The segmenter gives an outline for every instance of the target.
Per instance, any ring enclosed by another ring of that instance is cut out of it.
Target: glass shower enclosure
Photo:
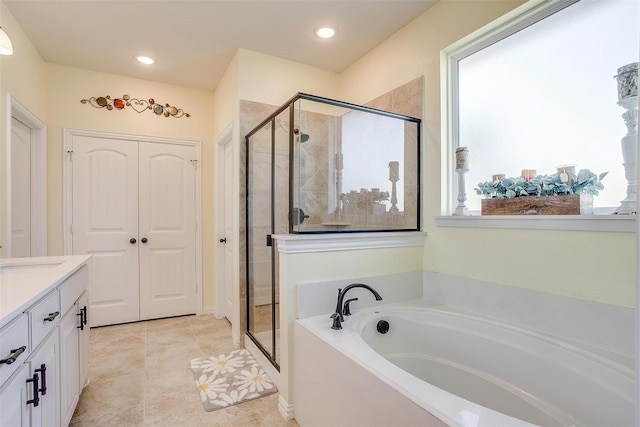
[[[245,136],[245,235],[244,274],[247,335],[278,370],[279,368],[279,293],[277,252],[273,234],[353,233],[379,231],[416,231],[420,229],[420,119],[390,112],[306,94],[298,93]]]

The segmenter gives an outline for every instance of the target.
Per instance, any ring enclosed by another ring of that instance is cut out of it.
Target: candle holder
[[[391,204],[390,212],[396,213],[400,211],[397,206],[397,193],[396,184],[399,179],[399,161],[391,161],[389,164],[389,179],[392,183]]]
[[[454,216],[461,216],[468,215],[468,209],[465,203],[467,199],[466,190],[465,175],[468,171],[468,157],[469,151],[467,147],[460,147],[456,149],[456,166],[455,170],[458,175],[458,194],[457,198],[458,204],[453,213]]]
[[[636,214],[637,208],[637,175],[636,171],[637,155],[637,136],[638,114],[638,63],[636,62],[624,66],[618,69],[618,73],[615,77],[618,84],[618,104],[626,110],[622,115],[627,129],[627,133],[621,140],[621,145],[623,157],[623,165],[625,169],[625,177],[627,180],[626,198],[621,201],[621,205],[615,210],[614,214]]]

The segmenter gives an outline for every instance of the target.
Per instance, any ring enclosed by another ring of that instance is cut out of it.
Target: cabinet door
[[[65,426],[69,424],[78,401],[80,392],[79,363],[79,339],[77,315],[78,311],[77,303],[67,312],[59,323],[60,333],[60,408],[61,424]]]
[[[31,427],[37,427],[45,426],[55,427],[60,425],[60,421],[59,408],[60,404],[59,393],[59,340],[58,329],[56,328],[30,358],[30,369],[31,375],[37,372],[39,379],[38,388],[39,402],[38,406],[30,405],[31,413]],[[30,396],[33,392],[33,387],[30,386]]]
[[[29,363],[25,363],[18,369],[10,381],[3,386],[0,390],[0,426],[23,427],[29,426],[29,408],[27,404],[28,397],[27,392],[27,380],[29,376]]]
[[[89,357],[90,333],[88,320],[89,316],[88,309],[89,311],[88,291],[85,291],[79,298],[77,304],[77,308],[79,339],[79,367],[80,389],[84,388],[88,383],[89,379],[88,377]]]

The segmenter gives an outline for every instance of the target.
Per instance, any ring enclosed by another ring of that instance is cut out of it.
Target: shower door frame
[[[376,230],[376,232],[406,232],[419,231],[421,226],[421,119],[401,114],[299,92],[278,108],[245,135],[245,252],[246,330],[246,334],[275,368],[279,371],[280,367],[275,357],[277,348],[276,323],[276,284],[278,280],[276,273],[277,254],[273,245],[273,240],[271,236],[275,233],[275,153],[275,140],[276,118],[289,108],[288,137],[289,148],[288,195],[289,201],[288,230],[289,234],[346,234],[371,232],[371,230],[356,229],[348,230],[328,230],[304,231],[294,230],[294,222],[291,217],[294,210],[295,159],[294,154],[294,133],[295,103],[300,100],[307,100],[398,119],[416,124],[416,195],[417,199],[415,228],[389,229]],[[272,343],[273,355],[268,351],[252,333],[250,327],[251,316],[250,279],[250,238],[249,227],[250,195],[249,190],[250,146],[250,138],[271,123],[271,185],[270,234],[266,236],[267,246],[271,247],[271,305]]]
[[[294,97],[271,114],[245,136],[245,240],[245,262],[245,266],[246,324],[246,334],[256,346],[276,369],[280,372],[280,366],[275,356],[277,351],[276,316],[276,294],[275,290],[277,281],[275,265],[276,261],[276,254],[271,236],[275,233],[275,167],[275,133],[276,129],[275,120],[282,112],[289,108],[289,165],[292,165],[291,156],[293,145],[293,134],[294,104],[297,96]],[[250,201],[249,184],[250,152],[250,137],[271,123],[271,163],[270,184],[271,188],[270,203],[270,233],[266,237],[266,245],[270,247],[271,269],[271,325],[272,355],[251,332],[250,324],[251,318],[250,277],[250,244],[249,221]],[[293,179],[291,171],[289,171],[289,186]]]

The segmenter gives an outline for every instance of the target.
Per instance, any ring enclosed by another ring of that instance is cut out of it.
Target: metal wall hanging
[[[119,98],[112,99],[109,95],[102,97],[92,97],[88,99],[82,99],[80,102],[84,104],[88,103],[95,108],[105,108],[108,110],[116,109],[121,110],[128,107],[139,113],[150,110],[157,115],[162,115],[165,117],[172,117],[179,118],[184,116],[186,117],[190,117],[190,113],[185,113],[183,109],[178,108],[167,103],[163,105],[155,102],[154,98],[150,98],[147,100],[142,100],[130,97],[130,96],[126,94]]]

